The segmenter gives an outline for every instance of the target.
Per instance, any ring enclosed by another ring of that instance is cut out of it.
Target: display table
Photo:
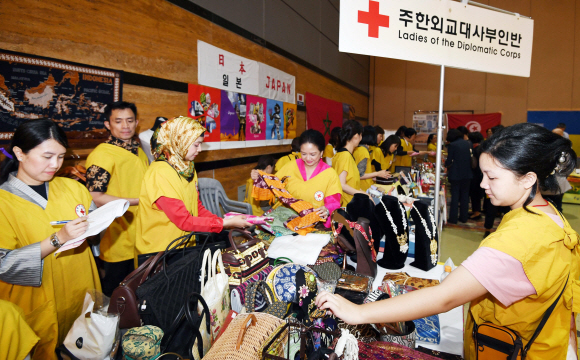
[[[459,306],[445,313],[439,314],[441,329],[441,339],[440,344],[434,344],[417,341],[417,345],[436,350],[458,355],[463,355],[463,306]],[[439,279],[444,270],[443,265],[439,264],[434,268],[427,272],[408,265],[414,261],[414,258],[410,257],[406,260],[405,265],[402,269],[394,270],[388,270],[384,268],[378,267],[378,272],[373,285],[373,289],[377,289],[381,285],[384,275],[388,272],[405,272],[412,277],[416,277],[430,279]],[[382,252],[378,257],[382,257]]]

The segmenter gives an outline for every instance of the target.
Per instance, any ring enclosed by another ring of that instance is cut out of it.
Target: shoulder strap
[[[522,351],[522,355],[521,360],[525,359],[528,351],[535,340],[540,333],[551,314],[566,288],[569,278],[569,274],[565,284],[565,285],[561,292],[557,298],[554,302],[546,311],[544,315],[530,340],[527,344]]]

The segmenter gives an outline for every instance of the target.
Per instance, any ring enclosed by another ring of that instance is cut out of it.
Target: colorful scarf
[[[258,170],[259,174],[258,179],[254,180],[254,184],[252,192],[253,198],[260,201],[265,200],[271,200],[275,196],[285,205],[291,208],[297,212],[299,216],[289,219],[283,224],[289,229],[296,232],[300,235],[306,235],[314,230],[314,225],[321,220],[318,214],[315,212],[312,204],[308,202],[295,198],[285,189],[284,178],[280,180],[275,176]]]
[[[156,160],[165,161],[171,165],[182,177],[189,181],[193,179],[195,171],[193,161],[184,160],[191,146],[206,130],[199,121],[184,116],[180,116],[171,119],[163,123],[154,133],[151,140],[152,148],[152,152]]]

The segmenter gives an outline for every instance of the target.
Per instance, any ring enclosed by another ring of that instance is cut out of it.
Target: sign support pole
[[[435,223],[439,231],[439,240],[437,249],[438,255],[438,259],[440,259],[442,234],[441,233],[442,227],[439,227],[440,192],[441,180],[440,182],[441,172],[443,133],[443,112],[444,90],[445,70],[445,66],[441,64],[440,81],[439,108],[438,116],[437,139],[436,167],[435,184],[435,196],[434,211]],[[446,206],[446,203],[443,204]],[[446,202],[445,198],[444,202]]]

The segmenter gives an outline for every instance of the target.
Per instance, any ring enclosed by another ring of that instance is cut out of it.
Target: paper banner
[[[259,95],[266,98],[291,103],[295,103],[295,77],[277,69],[262,63],[259,63]]]

